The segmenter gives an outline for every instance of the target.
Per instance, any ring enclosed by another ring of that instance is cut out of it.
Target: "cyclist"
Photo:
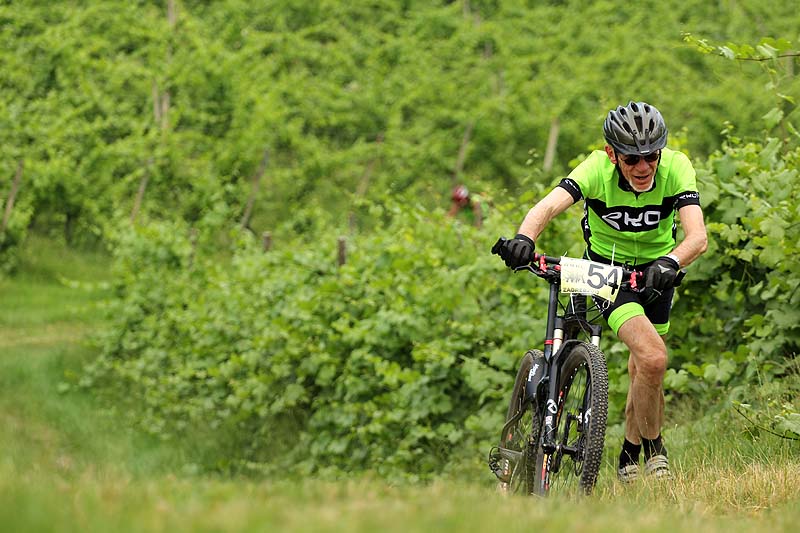
[[[515,238],[507,241],[501,253],[506,265],[512,268],[526,264],[532,260],[536,241],[548,223],[556,216],[581,199],[585,205],[582,227],[587,246],[586,257],[597,262],[620,264],[643,271],[646,290],[642,293],[622,292],[613,304],[603,301],[604,316],[610,327],[630,350],[628,364],[630,383],[625,412],[625,437],[619,459],[618,478],[625,483],[633,482],[639,475],[639,454],[643,451],[646,474],[661,477],[671,477],[667,453],[661,435],[664,413],[663,381],[667,364],[667,350],[664,339],[669,328],[674,282],[679,270],[695,261],[707,249],[707,238],[693,166],[683,153],[666,148],[668,129],[659,110],[646,102],[632,102],[609,111],[603,126],[605,148],[592,153],[527,213]],[[684,233],[682,242],[676,243],[676,212]]]
[[[451,194],[451,206],[447,214],[450,217],[455,217],[460,214],[474,226],[480,228],[482,224],[484,216],[484,208],[480,200],[473,200],[468,189],[464,184],[455,186]]]

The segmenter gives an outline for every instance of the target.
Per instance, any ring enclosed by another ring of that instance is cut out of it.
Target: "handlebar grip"
[[[687,271],[682,269],[678,271],[677,275],[673,283],[672,287],[677,287],[681,285],[682,281],[686,275]],[[635,286],[640,283],[644,283],[644,271],[633,271],[629,274],[636,279]]]
[[[500,251],[506,241],[506,238],[502,237],[500,237],[496,243],[492,246],[491,253],[494,255],[500,255]]]

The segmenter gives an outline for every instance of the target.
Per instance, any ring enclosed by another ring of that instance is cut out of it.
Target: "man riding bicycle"
[[[550,220],[580,200],[585,200],[582,227],[587,245],[586,257],[597,262],[620,264],[643,271],[646,291],[621,293],[614,303],[602,302],[603,314],[609,325],[630,351],[628,363],[630,382],[625,412],[625,437],[619,459],[618,478],[628,484],[639,476],[639,452],[644,451],[645,473],[659,477],[670,476],[667,452],[661,436],[664,414],[663,381],[667,364],[667,350],[664,339],[668,330],[675,280],[680,268],[688,266],[707,250],[707,238],[693,166],[683,153],[666,148],[668,130],[661,114],[655,107],[643,102],[631,102],[609,112],[602,127],[607,146],[590,155],[527,213],[515,238],[507,241],[500,253],[508,267],[516,268],[532,261],[536,241]],[[676,243],[676,211],[684,234],[683,241]]]

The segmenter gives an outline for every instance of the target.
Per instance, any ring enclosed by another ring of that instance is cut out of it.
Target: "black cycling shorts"
[[[646,289],[641,292],[621,291],[613,303],[598,297],[594,297],[594,301],[602,311],[604,317],[616,335],[621,326],[630,319],[642,315],[646,316],[654,326],[659,335],[663,335],[668,332],[670,324],[669,320],[674,292],[674,287],[660,292],[654,289]],[[610,265],[610,261],[587,250],[586,258]],[[634,268],[643,272],[653,262],[625,268]]]

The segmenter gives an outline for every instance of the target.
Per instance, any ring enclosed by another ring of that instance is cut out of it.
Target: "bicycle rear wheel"
[[[509,405],[506,419],[519,418],[502,432],[500,439],[501,468],[502,474],[500,485],[501,490],[513,493],[533,494],[534,480],[534,463],[532,459],[536,454],[535,450],[538,445],[541,424],[539,414],[535,411],[536,403],[526,399],[526,385],[530,377],[537,384],[545,370],[543,353],[539,350],[530,350],[524,355],[519,367]]]
[[[604,356],[598,348],[588,343],[581,343],[572,349],[561,366],[558,391],[558,398],[555,424],[556,430],[555,441],[557,448],[553,454],[545,455],[540,448],[537,456],[534,482],[538,493],[545,494],[549,492],[590,494],[594,487],[601,464],[608,409],[608,374]]]

